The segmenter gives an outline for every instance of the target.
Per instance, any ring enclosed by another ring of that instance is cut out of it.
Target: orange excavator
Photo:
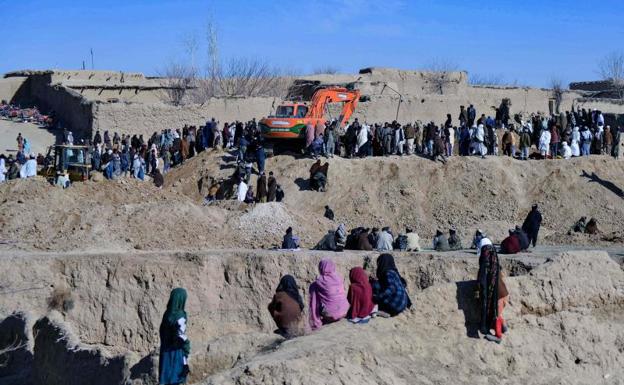
[[[301,140],[305,138],[305,131],[308,124],[314,126],[320,121],[325,122],[328,105],[335,103],[342,103],[342,111],[337,119],[340,127],[344,127],[354,112],[360,97],[360,90],[352,90],[343,87],[329,86],[316,89],[309,103],[301,102],[285,102],[277,107],[274,115],[260,120],[259,125],[263,136],[272,147],[276,150],[278,144],[280,148],[291,147],[301,147]]]

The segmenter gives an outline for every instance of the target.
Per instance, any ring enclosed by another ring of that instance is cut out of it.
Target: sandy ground
[[[286,228],[292,226],[306,248],[312,248],[330,230],[335,230],[341,221],[350,229],[358,226],[373,227],[391,226],[396,235],[409,226],[421,236],[423,247],[428,247],[437,229],[446,230],[452,225],[458,229],[465,245],[470,245],[475,229],[483,228],[496,243],[502,241],[509,229],[521,224],[534,202],[539,204],[544,218],[539,243],[553,245],[597,245],[605,247],[623,243],[624,213],[623,197],[624,163],[600,156],[585,159],[524,162],[502,157],[493,157],[485,159],[454,157],[445,165],[416,157],[401,157],[330,160],[328,192],[309,191],[307,177],[312,160],[281,156],[267,160],[267,171],[273,171],[286,194],[284,202],[248,205],[231,200],[223,200],[209,206],[201,205],[211,178],[228,178],[234,171],[233,156],[223,152],[203,153],[166,175],[164,188],[160,191],[150,183],[127,178],[111,181],[77,183],[67,190],[61,190],[41,180],[15,181],[0,185],[0,208],[4,214],[0,219],[0,238],[8,243],[0,246],[4,250],[192,250],[220,248],[268,249],[279,245]],[[596,235],[566,234],[580,216],[596,217],[601,233]],[[336,215],[336,221],[323,218],[324,205],[331,205]],[[256,187],[256,175],[251,177],[251,186]]]
[[[446,165],[419,158],[330,159],[328,192],[309,191],[306,179],[312,160],[281,156],[267,160],[267,171],[274,171],[286,194],[285,202],[248,205],[229,200],[203,207],[202,200],[209,179],[227,177],[234,171],[232,155],[225,152],[207,152],[167,174],[164,189],[131,179],[78,183],[63,191],[38,178],[0,184],[0,345],[19,338],[29,342],[0,373],[0,382],[20,384],[152,384],[157,366],[158,328],[169,291],[178,285],[188,288],[189,335],[193,343],[191,384],[492,384],[622,384],[624,361],[624,282],[622,229],[624,225],[624,164],[603,156],[567,161],[518,161],[507,158],[451,158]],[[289,341],[272,333],[275,327],[266,309],[280,276],[289,272],[297,279],[305,299],[321,258],[334,259],[347,287],[348,270],[370,257],[374,262],[379,253],[347,251],[339,253],[307,250],[340,221],[349,227],[391,225],[398,233],[408,224],[418,232],[426,249],[436,229],[457,225],[466,246],[477,226],[487,230],[495,242],[500,242],[509,228],[522,222],[532,203],[539,203],[544,217],[539,246],[528,253],[502,258],[512,302],[504,314],[512,330],[500,346],[475,337],[477,318],[473,283],[478,266],[474,250],[445,253],[395,253],[398,266],[408,285],[414,308],[398,317],[356,327],[344,321]],[[304,249],[296,252],[273,250],[288,225],[302,238]],[[596,216],[601,233],[594,235],[566,233],[580,215]],[[323,208],[327,203],[335,209],[336,222],[323,218]],[[63,292],[62,307],[50,303]]]
[[[321,258],[334,259],[347,287],[348,270],[379,254],[372,252],[331,253],[314,251],[207,250],[194,252],[140,251],[135,252],[43,253],[34,252],[2,253],[0,260],[0,319],[18,310],[12,324],[2,322],[0,341],[9,340],[19,320],[34,347],[34,356],[17,356],[0,375],[4,383],[27,384],[34,383],[151,384],[158,360],[158,327],[170,288],[180,286],[188,288],[188,333],[192,343],[190,383],[215,384],[440,384],[444,383],[473,384],[505,383],[510,384],[621,384],[623,376],[624,322],[624,270],[603,251],[558,252],[556,247],[540,247],[529,254],[501,258],[512,300],[504,315],[511,329],[501,345],[489,343],[475,333],[478,320],[472,282],[477,272],[477,257],[471,252],[427,253],[395,253],[397,266],[407,282],[413,305],[412,309],[393,319],[376,319],[365,325],[355,326],[343,321],[288,341],[274,334],[274,325],[266,309],[281,274],[290,273],[295,277],[307,303],[307,288],[317,274],[316,266]],[[49,299],[63,287],[73,305],[62,313],[50,308]],[[5,373],[13,373],[14,382],[6,381]]]
[[[55,133],[31,123],[20,123],[8,120],[0,119],[0,153],[11,154],[15,154],[17,151],[17,144],[16,139],[19,133],[31,142],[31,152],[36,154],[41,153],[45,155],[49,146],[55,144],[56,137]]]

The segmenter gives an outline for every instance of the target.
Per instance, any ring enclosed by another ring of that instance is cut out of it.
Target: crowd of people
[[[16,139],[18,149],[14,158],[12,153],[7,156],[0,154],[0,184],[6,180],[31,178],[37,175],[38,168],[38,164],[44,162],[42,155],[36,156],[31,151],[29,141],[19,133]]]
[[[325,258],[319,262],[317,278],[309,285],[306,318],[306,305],[295,277],[289,274],[282,276],[267,308],[277,327],[276,332],[287,338],[294,338],[344,319],[355,325],[365,324],[375,317],[389,318],[397,316],[412,307],[406,280],[400,274],[393,255],[383,252],[377,259],[375,271],[369,275],[366,264],[349,269],[349,283],[346,291],[343,277],[332,260]],[[480,318],[479,330],[487,340],[500,343],[509,329],[502,313],[509,300],[509,293],[505,284],[501,265],[496,251],[487,237],[483,233],[478,240],[479,267],[475,289]],[[190,350],[190,342],[186,333],[188,319],[184,308],[188,294],[181,288],[175,288],[171,293],[160,327],[160,337],[159,380],[161,384],[173,384],[184,383],[190,371],[188,361]]]
[[[408,293],[407,284],[400,274],[391,253],[378,256],[375,276],[370,278],[364,267],[353,267],[349,273],[350,286],[345,290],[342,276],[337,270],[336,264],[331,259],[321,259],[318,268],[319,275],[310,286],[308,292],[308,318],[304,317],[306,305],[293,275],[285,275],[281,278],[274,295],[268,306],[268,311],[276,324],[278,333],[288,338],[300,336],[310,331],[316,331],[325,325],[346,319],[355,324],[363,324],[369,322],[372,317],[395,317],[412,306]],[[159,380],[161,384],[175,384],[184,383],[189,373],[188,357],[190,353],[190,342],[186,333],[188,318],[185,309],[187,294],[183,288],[175,288],[171,293],[160,327],[160,344]]]
[[[408,228],[406,240],[395,242],[388,227],[368,234],[368,229],[358,228],[348,236],[343,223],[335,233],[331,232],[324,238],[331,237],[333,244],[341,244],[343,248],[373,250],[372,243],[380,253],[376,262],[376,270],[369,276],[369,259],[365,259],[363,266],[355,266],[349,270],[349,285],[346,291],[343,276],[338,272],[336,264],[330,259],[324,258],[319,262],[318,275],[308,288],[308,309],[306,318],[306,306],[295,278],[289,274],[283,275],[267,308],[277,327],[276,332],[287,338],[297,337],[344,319],[353,324],[366,324],[374,317],[392,318],[412,307],[406,280],[400,274],[392,254],[387,253],[394,249],[419,251],[418,236]],[[509,293],[504,280],[505,275],[499,259],[499,253],[512,254],[536,245],[542,217],[537,205],[533,205],[521,227],[516,227],[497,249],[492,241],[484,231],[477,229],[472,243],[476,251],[479,266],[475,286],[475,297],[480,317],[479,330],[487,341],[501,343],[504,335],[510,330],[502,314],[509,301]],[[190,342],[186,333],[188,319],[184,308],[187,297],[186,290],[177,287],[171,293],[160,327],[160,342],[159,383],[168,384],[184,383],[189,372],[188,357],[190,353]],[[461,250],[462,246],[456,230],[452,227],[448,240],[441,231],[437,231],[433,241],[433,249],[437,251]],[[281,248],[294,250],[300,247],[299,239],[293,233],[293,229],[288,227]],[[333,211],[326,205],[325,217],[334,217]],[[403,242],[411,246],[402,247]],[[364,243],[367,247],[361,248]]]
[[[399,155],[419,155],[444,162],[452,155],[469,156],[505,155],[520,159],[569,158],[594,154],[606,154],[619,158],[621,127],[608,126],[601,111],[578,108],[556,114],[533,113],[529,116],[515,115],[510,117],[510,101],[503,100],[494,117],[478,114],[474,106],[461,106],[456,121],[450,113],[442,124],[416,122],[403,124],[394,121],[390,123],[361,124],[357,118],[345,127],[339,127],[337,120],[307,125],[305,132],[305,143],[308,154],[318,160],[310,169],[309,185],[313,190],[326,191],[329,163],[321,164],[319,156],[330,158],[334,156],[357,157]],[[266,179],[265,164],[267,155],[263,136],[255,119],[245,123],[237,121],[221,125],[213,118],[203,126],[185,126],[181,129],[168,129],[153,133],[147,140],[142,135],[129,135],[97,131],[91,140],[79,140],[77,144],[90,146],[87,154],[78,154],[90,164],[92,170],[101,171],[106,178],[113,179],[126,174],[143,181],[148,174],[159,188],[164,184],[164,176],[169,170],[208,148],[222,148],[236,153],[237,171],[229,182],[238,188],[231,197],[247,203],[269,201],[273,190],[284,192],[279,185],[272,186],[259,181],[255,191],[249,184],[250,171],[255,163],[259,177]],[[19,174],[32,176],[28,169],[22,173],[18,173],[27,161],[34,158],[40,168],[53,160],[41,154],[36,156],[30,152],[30,142],[20,134],[17,139],[18,149],[15,157],[0,155],[0,180],[17,178]],[[42,115],[37,108],[24,109],[4,103],[0,105],[0,116],[48,124],[54,115]],[[62,136],[62,144],[73,145],[75,141],[72,132],[65,129]],[[215,196],[205,196],[208,203],[216,200]],[[223,186],[225,181],[213,182]],[[62,169],[58,176],[63,177]]]
[[[314,126],[310,123],[306,128],[306,149],[313,158],[321,156],[332,157],[338,153],[348,157],[358,157],[400,155],[419,155],[446,162],[447,157],[455,155],[465,156],[474,155],[484,157],[490,155],[503,155],[525,160],[530,159],[561,158],[566,159],[593,154],[606,154],[618,158],[622,127],[611,127],[605,124],[605,118],[601,111],[578,108],[556,114],[535,113],[525,117],[517,113],[512,120],[509,115],[509,103],[506,99],[496,111],[495,118],[481,114],[478,118],[475,107],[471,104],[467,109],[461,105],[457,121],[449,113],[444,123],[438,125],[433,122],[425,123],[420,121],[404,124],[394,121],[390,123],[361,124],[357,118],[343,129],[339,127],[337,121],[319,122]]]

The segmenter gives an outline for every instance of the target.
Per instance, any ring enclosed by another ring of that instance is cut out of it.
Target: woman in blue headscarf
[[[187,315],[185,311],[185,305],[187,297],[187,293],[185,289],[181,288],[172,289],[169,299],[166,310],[163,316],[159,331],[161,343],[160,349],[159,372],[159,384],[164,385],[174,385],[186,383],[186,378],[189,373],[188,358],[190,351],[190,342],[186,334]]]

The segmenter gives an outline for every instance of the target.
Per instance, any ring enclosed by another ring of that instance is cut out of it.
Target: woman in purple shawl
[[[345,317],[349,309],[349,305],[344,288],[342,276],[336,272],[336,266],[332,260],[324,259],[319,262],[319,275],[316,280],[312,283],[309,290],[310,300],[310,326],[312,330],[316,330],[324,324],[335,322]]]

